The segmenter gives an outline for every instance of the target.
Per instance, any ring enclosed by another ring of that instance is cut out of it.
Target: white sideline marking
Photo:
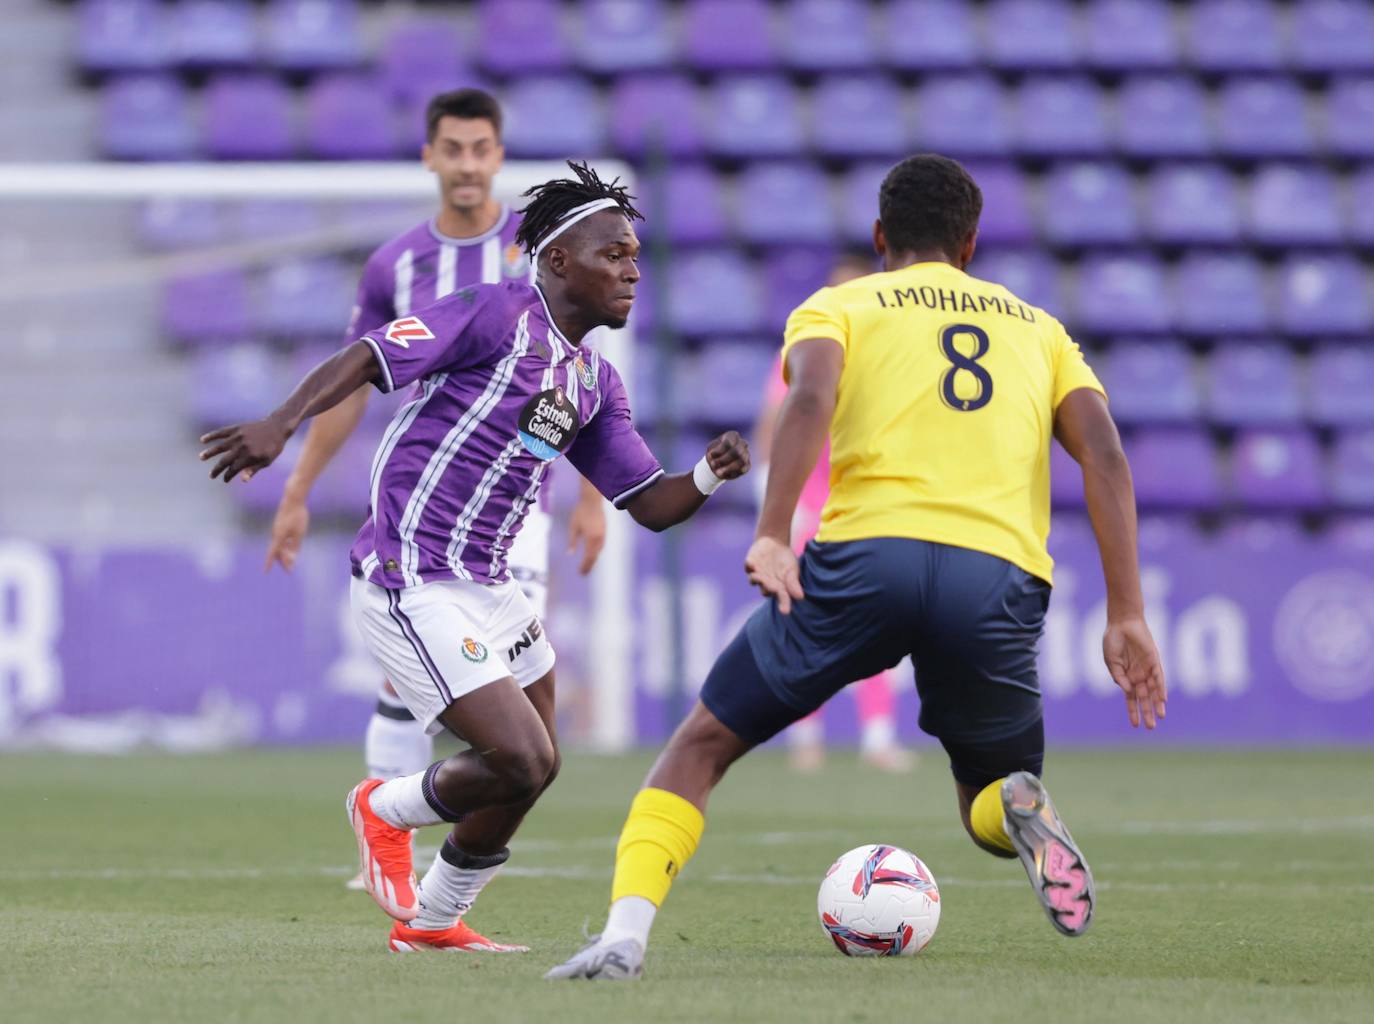
[[[246,881],[276,878],[348,878],[355,872],[354,866],[299,866],[260,868],[62,869],[0,870],[0,880],[9,882],[83,880],[125,881],[146,880],[169,881]],[[1374,894],[1374,883],[1266,882],[1147,882],[1108,880],[1098,880],[1099,891],[1166,893],[1203,893],[1238,892],[1273,893],[1277,891],[1311,893]],[[518,878],[550,878],[579,881],[608,881],[612,874],[611,867],[507,865],[502,874]],[[820,876],[719,872],[694,879],[699,883],[734,885],[815,886]],[[1021,876],[1003,879],[973,879],[941,875],[937,880],[940,885],[953,888],[1021,888],[1028,883]]]

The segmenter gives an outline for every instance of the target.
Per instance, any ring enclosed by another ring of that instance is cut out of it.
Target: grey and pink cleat
[[[1006,831],[1051,922],[1058,931],[1069,937],[1082,935],[1091,923],[1095,902],[1095,892],[1091,872],[1067,829],[1059,817],[1043,783],[1030,772],[1015,772],[1002,782],[1001,795]]]

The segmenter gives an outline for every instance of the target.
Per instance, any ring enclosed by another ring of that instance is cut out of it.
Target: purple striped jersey
[[[363,334],[473,284],[517,280],[534,281],[530,260],[513,239],[521,219],[519,215],[503,203],[496,224],[484,234],[470,238],[452,238],[440,233],[433,218],[378,247],[366,261],[344,342],[349,345]]]
[[[364,335],[380,366],[376,386],[385,393],[418,382],[418,388],[387,427],[372,466],[369,515],[350,552],[355,573],[390,590],[453,577],[490,584],[508,579],[505,556],[553,461],[563,454],[618,509],[662,475],[662,469],[633,425],[625,388],[616,370],[592,348],[572,346],[559,332],[538,288],[515,281],[470,287]]]

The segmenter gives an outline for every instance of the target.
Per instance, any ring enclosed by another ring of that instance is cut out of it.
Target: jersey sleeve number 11
[[[980,327],[969,324],[953,324],[945,327],[940,332],[939,343],[941,351],[952,365],[941,377],[940,388],[942,400],[952,410],[963,412],[979,410],[988,404],[993,394],[993,381],[988,371],[979,362],[988,352],[990,344],[988,334]],[[961,371],[972,377],[978,386],[975,394],[963,397],[956,393],[956,382]],[[972,354],[965,354],[955,344],[961,335],[973,339],[974,347]]]

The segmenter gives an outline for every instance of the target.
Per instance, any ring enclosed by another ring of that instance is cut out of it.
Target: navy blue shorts
[[[915,667],[922,730],[942,741],[951,754],[957,778],[974,785],[1020,768],[1039,772],[1043,749],[1042,710],[1035,658],[1050,594],[1049,584],[1001,558],[968,549],[904,538],[880,538],[846,542],[808,544],[801,560],[801,581],[806,597],[783,616],[771,599],[755,612],[717,660],[702,689],[701,700],[719,720],[747,742],[760,743],[815,710],[846,685],[892,667],[909,654]],[[1014,748],[1013,764],[1002,763]]]

